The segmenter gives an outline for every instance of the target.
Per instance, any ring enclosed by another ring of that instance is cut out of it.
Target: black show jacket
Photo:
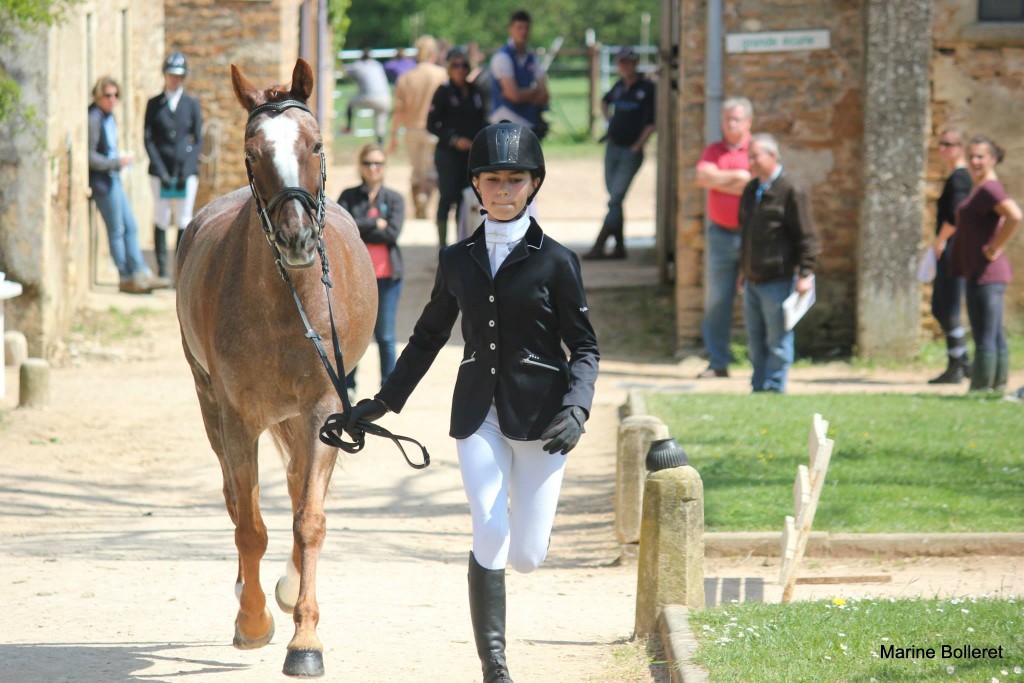
[[[144,121],[144,142],[150,161],[148,174],[157,177],[167,176],[182,178],[199,174],[198,162],[202,141],[202,118],[199,102],[183,91],[174,112],[170,110],[164,92],[150,99],[147,103]]]
[[[590,413],[598,369],[599,353],[596,336],[589,320],[580,267],[576,254],[544,234],[533,219],[524,238],[512,251],[492,278],[482,226],[468,238],[441,250],[434,288],[396,367],[376,396],[398,413],[449,337],[460,311],[465,348],[454,389],[450,436],[464,439],[477,431],[494,401],[503,435],[516,440],[536,440],[563,406],[576,405]],[[569,351],[568,361],[562,347],[563,342]]]

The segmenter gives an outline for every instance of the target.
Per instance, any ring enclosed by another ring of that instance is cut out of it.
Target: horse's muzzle
[[[314,231],[308,227],[304,226],[297,231],[291,233],[278,229],[274,235],[274,241],[281,255],[283,265],[289,269],[303,269],[312,266],[316,260],[316,248],[317,242]]]

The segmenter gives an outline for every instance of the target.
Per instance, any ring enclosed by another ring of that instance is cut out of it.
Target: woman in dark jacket
[[[370,254],[377,279],[378,293],[378,308],[374,333],[380,356],[381,384],[385,381],[394,368],[396,360],[395,337],[395,323],[402,287],[403,263],[397,241],[404,222],[404,200],[398,192],[384,186],[384,171],[388,157],[381,146],[372,143],[364,146],[358,154],[359,172],[362,182],[359,186],[348,188],[341,193],[338,203],[352,215]],[[355,368],[346,378],[350,388],[355,388]]]
[[[947,176],[936,207],[936,238],[933,246],[937,261],[935,278],[932,291],[931,312],[939,323],[946,337],[948,360],[946,371],[929,381],[930,384],[958,384],[969,373],[970,367],[965,330],[961,321],[961,303],[964,293],[964,279],[953,275],[950,270],[950,238],[955,230],[955,209],[970,193],[972,182],[966,161],[966,137],[960,129],[948,128],[941,133],[939,144],[939,154]]]
[[[452,206],[457,220],[462,202],[463,190],[469,186],[467,167],[470,147],[475,135],[486,125],[484,104],[480,91],[466,81],[470,66],[468,57],[464,51],[454,48],[448,54],[448,67],[449,81],[441,85],[434,94],[427,120],[427,130],[439,138],[435,151],[435,165],[438,173],[439,193],[436,221],[440,247],[447,245],[447,223]]]
[[[589,320],[578,257],[544,233],[527,211],[546,174],[539,140],[527,126],[505,122],[486,127],[473,139],[468,160],[473,186],[488,217],[471,237],[441,250],[434,289],[395,368],[375,398],[362,400],[351,412],[346,429],[358,436],[360,420],[376,421],[390,410],[399,411],[448,339],[460,312],[465,348],[454,389],[450,435],[456,439],[461,474],[472,517],[473,542],[468,571],[470,611],[484,683],[511,683],[505,656],[505,565],[525,573],[534,570],[545,560],[568,452],[576,446],[591,408],[599,358],[597,340]]]

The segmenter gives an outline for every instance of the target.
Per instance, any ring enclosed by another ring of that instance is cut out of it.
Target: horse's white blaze
[[[296,152],[296,144],[299,138],[299,127],[295,120],[282,115],[269,118],[262,123],[261,129],[265,137],[273,146],[273,162],[284,187],[300,187],[299,168],[299,162]],[[296,202],[289,202],[297,217],[301,219],[302,213],[300,205]]]

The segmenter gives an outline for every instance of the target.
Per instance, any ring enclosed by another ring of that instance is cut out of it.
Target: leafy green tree
[[[8,48],[14,46],[24,34],[62,21],[68,9],[82,0],[0,0],[0,48]],[[19,106],[21,99],[21,88],[15,79],[9,74],[6,64],[0,58],[0,123],[5,122]],[[25,121],[31,122],[36,118],[33,110],[27,108],[22,114]]]

